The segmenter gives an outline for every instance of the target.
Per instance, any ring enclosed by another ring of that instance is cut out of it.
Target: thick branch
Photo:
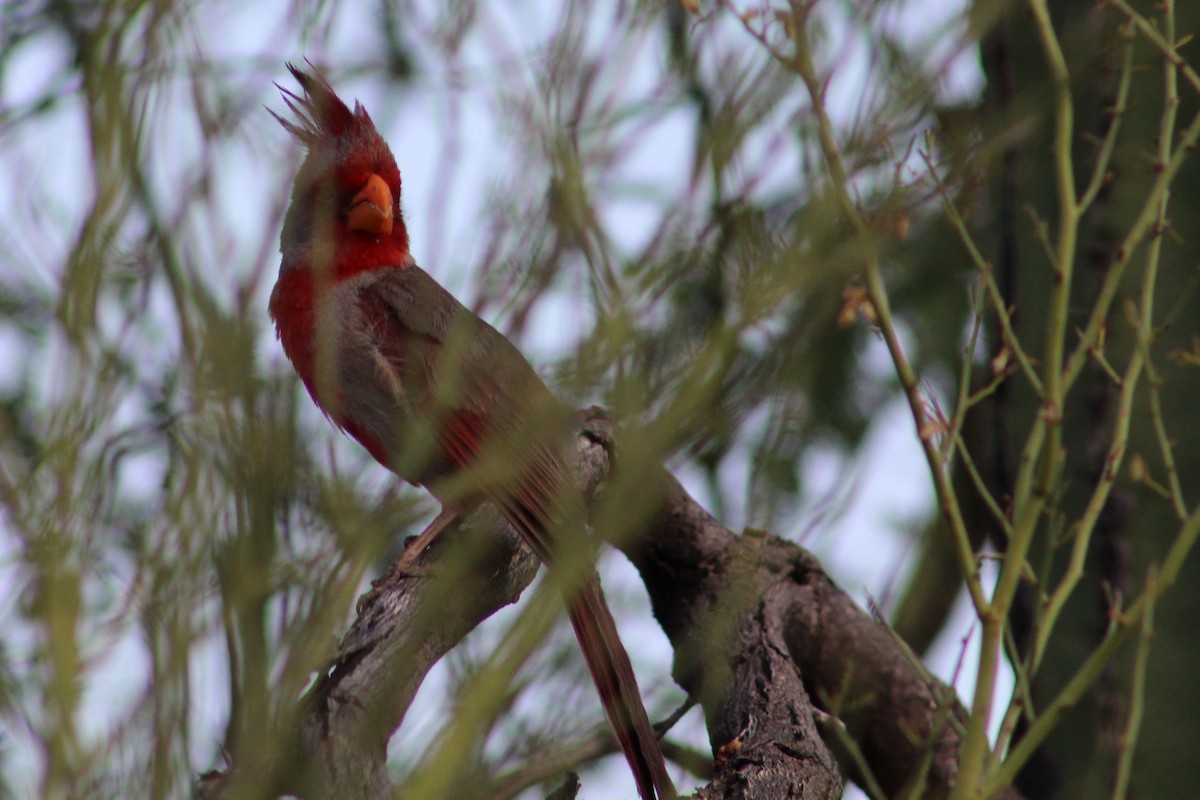
[[[877,784],[892,797],[923,775],[932,796],[942,796],[953,783],[963,710],[950,690],[926,674],[905,647],[835,586],[808,552],[780,539],[757,532],[737,537],[699,506],[665,470],[656,467],[636,481],[658,505],[644,510],[646,536],[618,544],[642,574],[655,614],[675,648],[675,679],[703,704],[716,759],[713,781],[698,794],[706,798],[839,797],[842,783],[830,752],[818,734],[815,719],[825,713],[839,717]],[[309,798],[390,798],[385,747],[430,667],[483,619],[518,597],[537,571],[537,561],[487,505],[449,534],[419,564],[420,575],[390,574],[377,581],[329,668],[304,700],[293,750],[270,784]],[[613,427],[598,413],[580,429],[577,465],[583,484],[599,494],[594,503],[621,502],[620,469],[612,470]],[[236,769],[222,781],[208,775],[205,796],[221,796],[211,788],[238,780]]]
[[[727,619],[740,608],[770,609],[765,627],[781,625],[782,642],[815,707],[842,719],[877,783],[889,797],[898,794],[925,769],[929,796],[944,796],[954,782],[964,709],[951,690],[927,674],[905,645],[863,611],[833,583],[812,555],[791,543],[752,530],[740,538],[719,524],[663,469],[656,476],[661,505],[644,539],[621,547],[642,574],[656,616],[675,648],[675,678],[700,699],[709,714],[709,733],[717,749],[727,742],[738,722],[718,715],[725,707],[713,702],[728,678],[712,674],[730,650]],[[597,422],[592,425],[593,436],[610,435]],[[719,768],[714,786],[722,782]]]

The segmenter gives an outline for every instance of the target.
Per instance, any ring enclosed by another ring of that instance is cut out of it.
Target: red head
[[[366,270],[402,266],[408,261],[408,238],[399,206],[401,179],[394,157],[364,108],[357,101],[352,112],[334,92],[331,86],[317,74],[310,75],[288,63],[289,70],[302,87],[303,97],[279,86],[285,102],[298,119],[293,123],[271,113],[309,152],[296,177],[281,237],[281,273],[292,269],[331,269],[338,278]]]

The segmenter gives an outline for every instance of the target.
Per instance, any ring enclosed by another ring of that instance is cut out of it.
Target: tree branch
[[[823,798],[840,796],[841,782],[833,755],[820,737],[815,719],[823,713],[839,717],[879,787],[890,797],[924,783],[924,796],[943,797],[953,785],[964,711],[951,690],[927,674],[904,645],[835,586],[811,554],[788,542],[755,530],[739,537],[715,521],[665,469],[654,468],[649,479],[657,509],[642,509],[649,521],[642,538],[617,543],[642,574],[655,614],[675,649],[674,678],[702,704],[715,754],[713,781],[697,793],[703,798]],[[536,573],[538,562],[487,505],[427,552],[415,574],[390,573],[377,581],[328,668],[304,700],[294,750],[276,775],[278,788],[310,798],[390,798],[385,748],[429,668],[472,629],[501,606],[514,602]],[[577,466],[594,505],[613,502],[621,484],[614,480],[615,428],[601,413],[592,413],[580,428]],[[237,769],[220,781],[224,786],[237,780]]]

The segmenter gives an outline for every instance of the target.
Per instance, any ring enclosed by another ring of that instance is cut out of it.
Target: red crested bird
[[[422,540],[483,499],[494,502],[538,557],[551,567],[574,547],[586,547],[585,511],[566,459],[568,415],[513,343],[465,307],[414,263],[400,207],[401,176],[391,151],[360,103],[351,110],[323,78],[288,65],[304,96],[279,88],[296,121],[275,117],[308,151],[297,175],[281,235],[282,263],[268,307],[283,348],[316,404],[335,425],[360,443],[378,462],[408,482],[427,488],[444,506]],[[583,578],[564,592],[570,619],[608,718],[644,799],[675,797],[658,742],[641,701],[634,673],[592,566],[585,567]]]

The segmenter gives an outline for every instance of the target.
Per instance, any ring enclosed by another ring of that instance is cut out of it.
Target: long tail
[[[629,657],[618,635],[614,620],[604,598],[597,574],[593,572],[574,592],[568,600],[568,612],[586,662],[598,691],[606,715],[634,775],[640,797],[646,800],[661,798],[668,800],[676,796],[658,741],[643,705]]]
[[[673,800],[677,796],[667,772],[661,749],[644,707],[629,657],[620,639],[613,618],[602,593],[598,577],[593,568],[580,584],[566,592],[568,613],[606,715],[632,771],[642,800]],[[533,457],[529,459],[523,481],[512,492],[492,491],[488,493],[546,566],[553,566],[556,548],[547,531],[552,530],[556,501],[564,500],[575,507],[568,509],[567,520],[586,520],[586,511],[566,476],[570,474],[558,450],[534,444]],[[468,468],[473,460],[476,422],[460,413],[438,430],[445,450],[459,468]]]

